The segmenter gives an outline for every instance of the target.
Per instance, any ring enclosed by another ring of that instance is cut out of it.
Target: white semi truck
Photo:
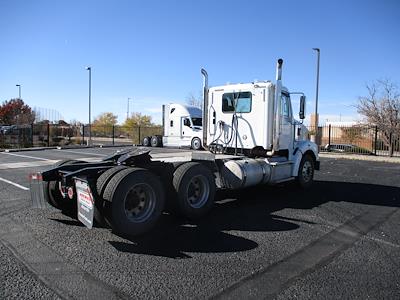
[[[273,184],[294,180],[303,188],[309,188],[313,182],[314,171],[319,169],[318,153],[316,144],[306,139],[303,125],[294,120],[289,89],[283,86],[281,77],[283,60],[279,59],[277,65],[275,82],[268,81],[209,87],[207,71],[201,69],[204,77],[203,130],[203,147],[209,151],[169,152],[156,156],[141,148],[119,152],[98,162],[64,161],[47,171],[31,175],[31,195],[34,207],[45,207],[49,204],[61,209],[72,209],[82,223],[91,228],[94,221],[111,226],[115,231],[130,235],[142,234],[153,228],[168,203],[171,211],[189,218],[199,218],[208,212],[213,206],[216,189],[240,189],[256,185]],[[301,95],[299,118],[304,120],[305,97]]]
[[[194,150],[198,150],[202,149],[202,112],[200,108],[192,106],[173,103],[162,106],[162,114],[163,136],[147,136],[143,138],[143,146],[162,147],[160,146],[181,148],[184,147],[189,147]]]

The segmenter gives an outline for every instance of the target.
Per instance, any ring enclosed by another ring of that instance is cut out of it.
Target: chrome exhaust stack
[[[203,132],[203,140],[202,144],[204,149],[208,150],[207,138],[208,126],[208,78],[208,74],[206,70],[202,68],[201,71],[202,76],[203,74],[203,107],[202,116],[203,120],[202,124]]]
[[[280,147],[279,145],[279,141],[281,130],[281,102],[282,78],[282,69],[283,61],[282,59],[278,59],[277,63],[276,72],[276,83],[275,90],[274,113],[274,117],[273,140],[273,148],[272,155],[275,151],[279,151]]]

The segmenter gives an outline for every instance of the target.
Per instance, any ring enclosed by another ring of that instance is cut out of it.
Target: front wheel
[[[301,161],[300,164],[298,172],[297,181],[300,187],[304,188],[308,188],[313,184],[314,170],[315,170],[314,159],[309,155],[307,154],[303,156]]]
[[[196,137],[194,139],[193,137],[191,144],[191,148],[194,150],[200,150],[202,148],[202,144],[200,138]]]

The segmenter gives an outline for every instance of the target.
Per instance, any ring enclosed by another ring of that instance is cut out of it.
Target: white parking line
[[[23,186],[8,180],[0,177],[0,181],[2,181],[6,183],[10,184],[23,190],[29,190],[29,188]]]
[[[13,169],[29,168],[40,167],[44,166],[53,165],[59,161],[61,160],[48,160],[46,161],[38,161],[24,162],[8,163],[4,163],[0,164],[0,170]],[[76,159],[79,160],[89,162],[95,162],[99,161],[99,158],[91,157],[87,157],[85,158],[80,158]]]
[[[6,152],[0,152],[7,155],[9,155],[19,157],[21,157],[40,160],[46,161],[50,161],[50,159],[36,157],[25,155],[18,154]]]
[[[90,155],[99,156],[103,157],[109,155],[107,154],[101,154],[97,153],[87,152],[81,151],[83,152],[70,150],[60,149],[54,149],[54,151],[59,151],[72,153],[79,154],[86,154]]]
[[[50,160],[46,161],[38,161],[24,162],[10,163],[6,163],[0,164],[0,170],[12,169],[27,168],[37,167],[46,166],[54,164],[58,162],[58,160]]]

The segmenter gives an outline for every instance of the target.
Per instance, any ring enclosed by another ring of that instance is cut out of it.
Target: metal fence
[[[310,138],[318,144],[321,152],[355,153],[369,155],[392,156],[400,157],[400,132],[393,132],[386,135],[384,131],[379,130],[377,126],[360,125],[346,126],[334,126],[329,125],[320,127],[316,131],[314,126],[310,126],[308,127]]]
[[[118,126],[91,126],[91,131],[88,125],[76,125],[38,124],[23,125],[0,126],[0,149],[15,148],[42,147],[74,145],[87,145],[89,141],[89,133],[91,132],[91,141],[92,145],[125,145],[140,144],[145,136],[162,135],[162,126],[156,126],[147,127],[143,126],[134,127]]]
[[[310,136],[319,146],[321,152],[325,151],[347,153],[356,153],[369,155],[394,156],[400,157],[400,131],[387,135],[375,126],[353,125],[355,126],[333,126],[329,125],[320,127],[316,130],[313,126],[308,127]],[[0,126],[0,148],[16,148],[76,145],[87,145],[89,140],[89,125],[76,125],[34,124],[24,125]],[[147,127],[143,126],[136,127],[116,126],[95,126],[91,125],[91,139],[93,145],[124,145],[141,144],[145,136],[162,135],[162,126],[156,126]]]

